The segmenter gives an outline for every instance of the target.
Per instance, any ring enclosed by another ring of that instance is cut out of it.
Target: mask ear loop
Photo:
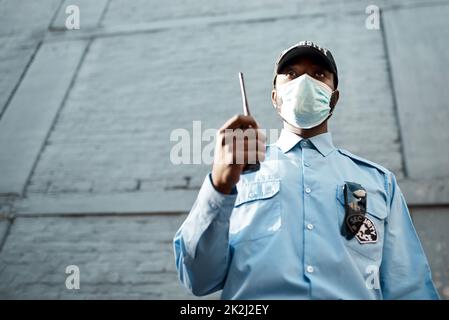
[[[276,103],[276,101],[272,103],[273,106],[277,113],[280,114],[280,105],[279,107]],[[282,98],[278,97],[277,96],[278,92],[277,88],[275,88],[276,94],[277,99],[281,99],[282,101]]]
[[[275,110],[278,115],[283,121],[288,123],[283,117],[281,114],[282,99],[281,97],[277,98],[281,100],[281,104],[279,106],[275,103],[278,101],[276,101],[272,104]],[[277,93],[277,90],[276,91]]]
[[[335,94],[336,90],[333,90],[331,94],[331,97],[329,103],[330,104],[329,107],[331,107],[331,111],[329,112],[329,116],[326,120],[332,115],[335,108],[337,102],[335,100]],[[334,106],[331,106],[332,105]]]

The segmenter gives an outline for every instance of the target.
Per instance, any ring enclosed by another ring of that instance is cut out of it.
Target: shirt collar
[[[332,152],[335,148],[332,141],[332,136],[330,132],[326,132],[312,137],[308,139],[323,156],[326,156]],[[282,129],[281,133],[278,140],[277,139],[276,145],[281,149],[283,153],[287,153],[289,151],[300,142],[303,138],[298,135],[291,132],[285,129]]]

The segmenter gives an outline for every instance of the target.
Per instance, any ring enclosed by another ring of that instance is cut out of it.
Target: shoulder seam
[[[347,150],[338,148],[338,151],[342,154],[347,156],[356,161],[367,165],[378,170],[382,175],[384,183],[384,191],[387,198],[388,212],[390,211],[391,199],[391,185],[393,182],[394,173],[389,170],[386,168],[376,163],[358,156],[353,154]]]
[[[378,164],[369,160],[363,158],[359,156],[355,155],[348,151],[344,149],[337,148],[338,151],[344,155],[345,155],[355,160],[363,163],[377,169],[381,172],[386,175],[388,175],[390,174],[390,170],[387,169],[381,165]]]

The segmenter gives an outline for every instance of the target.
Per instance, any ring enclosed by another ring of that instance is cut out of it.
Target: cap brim
[[[276,72],[278,75],[280,71],[292,61],[301,57],[313,57],[319,59],[329,70],[331,72],[335,74],[337,73],[335,69],[329,60],[329,59],[324,53],[317,49],[313,47],[309,46],[304,46],[298,47],[293,48],[286,53],[279,61],[276,70]]]

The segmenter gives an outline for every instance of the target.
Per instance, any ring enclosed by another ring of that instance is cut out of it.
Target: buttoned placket
[[[315,227],[312,206],[311,196],[314,191],[312,188],[312,181],[310,181],[311,174],[311,170],[313,170],[313,166],[312,162],[314,149],[309,140],[303,139],[300,143],[301,151],[301,155],[303,191],[303,224],[302,228],[304,235],[304,266],[305,276],[310,279],[311,277],[316,271],[313,248],[316,247],[313,245],[314,231]]]

